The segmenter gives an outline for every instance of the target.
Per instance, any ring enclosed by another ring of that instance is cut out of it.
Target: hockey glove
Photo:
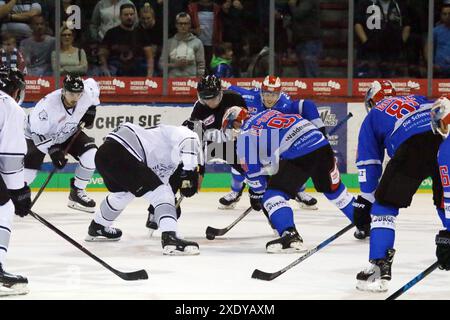
[[[49,155],[51,159],[54,166],[58,169],[63,169],[66,164],[68,160],[65,157],[64,151],[62,150],[61,145],[54,145],[49,148]]]
[[[80,122],[84,122],[85,124],[85,128],[90,129],[93,127],[94,121],[96,114],[96,106],[92,105],[94,106],[89,107],[88,109],[81,119]]]
[[[254,192],[250,187],[249,192],[249,194],[250,202],[252,209],[256,211],[261,211],[262,209],[262,200],[264,193],[265,192],[259,193]]]
[[[450,231],[446,230],[441,230],[436,237],[436,254],[439,265],[439,268],[445,270],[450,270]]]
[[[182,170],[180,175],[181,183],[180,192],[183,196],[187,197],[191,197],[197,192],[198,186],[198,173],[197,171],[189,170]]]
[[[357,229],[354,234],[355,238],[359,239],[363,239],[370,235],[370,230],[371,216],[370,214],[372,203],[361,196],[357,196],[359,197],[353,202],[354,212],[354,223]]]
[[[9,190],[9,192],[10,196],[15,208],[15,214],[21,217],[24,217],[29,214],[29,212],[31,208],[31,193],[30,189],[26,184],[23,188],[15,190]]]

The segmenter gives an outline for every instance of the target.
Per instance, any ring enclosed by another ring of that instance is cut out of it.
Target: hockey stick
[[[225,234],[247,215],[251,212],[252,208],[253,207],[250,207],[242,213],[235,221],[225,228],[221,229],[218,229],[208,226],[206,230],[206,238],[209,240],[213,240],[217,236],[221,236]]]
[[[339,130],[341,126],[345,124],[353,115],[350,111],[347,116],[339,122],[336,126],[332,128],[328,134],[328,135],[332,135],[333,134],[338,130]]]
[[[385,299],[388,300],[394,300],[404,293],[428,275],[438,268],[439,264],[437,261],[434,263],[425,270],[423,271],[410,281],[387,298]]]
[[[352,223],[324,241],[314,248],[310,250],[305,254],[300,257],[287,266],[280,270],[272,273],[265,272],[258,269],[254,270],[251,277],[257,279],[268,281],[270,281],[276,278],[290,269],[303,261],[342,235],[355,226]]]
[[[34,218],[49,228],[76,247],[93,259],[98,262],[103,266],[124,280],[128,281],[148,279],[148,275],[146,271],[142,269],[134,272],[122,272],[115,269],[109,265],[101,259],[96,256],[80,244],[46,220],[34,212],[30,210],[29,214]]]
[[[31,208],[32,208],[48,184],[55,173],[56,173],[58,169],[55,166],[48,176],[46,180],[39,190],[38,192],[32,201],[30,209]],[[85,125],[84,123],[81,123],[76,133],[73,135],[71,140],[64,150],[64,154],[66,155],[71,147],[78,136],[82,131]]]

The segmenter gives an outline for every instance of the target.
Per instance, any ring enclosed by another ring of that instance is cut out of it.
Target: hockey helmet
[[[450,99],[442,97],[437,100],[434,103],[430,113],[431,123],[432,130],[434,134],[439,134],[446,138],[448,137],[450,129],[449,130],[450,120]]]
[[[197,88],[198,95],[199,99],[204,100],[209,100],[215,98],[220,94],[222,90],[221,85],[221,80],[217,77],[214,75],[207,75],[202,77],[198,83]]]
[[[391,81],[387,80],[380,81],[374,81],[369,88],[366,93],[364,101],[367,112],[368,112],[380,101],[388,97],[392,97],[397,95],[395,87]]]
[[[65,77],[63,82],[63,86],[64,90],[69,92],[76,93],[82,93],[84,90],[84,84],[82,78],[78,76],[73,76],[69,74],[68,73]]]
[[[276,104],[280,97],[281,91],[281,78],[269,75],[268,76],[267,75],[262,83],[261,90],[261,98],[263,103],[266,108],[271,108]]]
[[[0,66],[0,90],[6,93],[16,100],[17,103],[20,104],[23,102],[25,95],[25,89],[26,85],[23,73],[18,69],[14,67]],[[15,97],[13,96],[17,89],[19,91]]]

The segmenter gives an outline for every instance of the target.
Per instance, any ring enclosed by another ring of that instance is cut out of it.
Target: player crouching
[[[180,176],[181,184],[180,193],[186,197],[192,197],[198,190],[198,176],[197,167],[202,154],[198,135],[185,127],[162,126],[146,129],[130,123],[125,123],[106,136],[104,144],[99,148],[95,160],[97,169],[102,176],[107,189],[111,192],[102,202],[89,227],[86,241],[119,241],[122,235],[122,230],[112,227],[113,223],[128,204],[136,197],[143,197],[154,207],[154,219],[161,233],[163,255],[194,255],[199,254],[199,247],[197,243],[177,238],[177,215],[175,205],[175,197],[168,180],[182,162],[183,166]]]

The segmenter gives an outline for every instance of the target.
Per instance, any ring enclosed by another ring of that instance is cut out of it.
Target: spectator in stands
[[[66,25],[61,28],[61,41],[60,64],[59,62],[61,75],[65,75],[68,74],[82,76],[86,75],[88,67],[87,59],[85,51],[73,46],[75,37],[74,30],[68,29]],[[54,72],[56,69],[56,53],[57,52],[53,51],[51,56],[52,68]]]
[[[0,10],[4,10],[4,15],[2,19],[2,32],[6,32],[10,33],[15,36],[17,41],[19,42],[24,39],[30,37],[32,33],[29,24],[32,18],[37,15],[41,14],[42,9],[40,4],[36,1],[32,0],[2,0],[0,3]]]
[[[319,62],[318,62],[322,52],[321,29],[320,22],[320,2],[315,0],[289,0],[288,3],[292,18],[292,30],[293,40],[298,61],[299,75],[301,77],[306,77],[310,78],[319,76]]]
[[[121,24],[120,13],[120,9],[123,4],[132,4],[131,0],[100,0],[95,7],[93,11],[90,24],[90,28],[91,38],[97,42],[101,42],[105,36],[107,31],[112,28],[116,27]]]
[[[225,42],[215,47],[213,57],[211,61],[210,68],[213,74],[220,78],[228,78],[233,77],[232,63],[233,57],[233,49],[231,43]]]
[[[3,43],[2,41],[1,56],[1,65],[10,67],[14,67],[18,69],[23,73],[26,74],[26,66],[24,57],[22,53],[18,50],[17,45],[16,38],[10,33],[3,33],[2,36]]]
[[[137,28],[138,32],[143,38],[143,42],[145,46],[149,48],[148,54],[153,56],[154,60],[154,76],[161,76],[161,73],[158,67],[158,63],[161,53],[163,38],[162,25],[156,21],[155,17],[155,13],[153,9],[149,3],[145,3],[143,7],[139,11],[139,24]]]
[[[244,8],[240,0],[224,0],[222,6],[221,15],[223,26],[223,41],[228,42],[232,44],[232,49],[234,54],[239,57],[242,53],[242,43],[244,30],[243,26],[244,12]],[[232,67],[233,67],[234,76],[239,76],[240,69],[238,61],[233,61]]]
[[[55,47],[55,38],[46,34],[46,24],[43,16],[37,15],[31,19],[32,36],[22,41],[20,46],[25,58],[28,74],[28,75],[39,76],[45,76],[50,75],[51,71],[50,59],[51,53]]]
[[[209,66],[213,52],[213,46],[219,45],[222,41],[222,24],[220,12],[222,7],[211,0],[198,0],[197,2],[190,3],[188,7],[188,12],[192,20],[193,32],[202,42],[204,47],[206,65]]]
[[[176,24],[177,32],[173,37],[168,40],[169,62],[168,60],[169,77],[200,77],[204,75],[205,69],[205,60],[203,44],[195,35],[190,32],[191,24],[191,18],[187,13],[181,12],[176,17]]]
[[[153,52],[151,46],[144,43],[144,38],[135,27],[136,17],[136,9],[132,3],[127,3],[120,6],[120,13],[121,25],[108,30],[101,44],[99,52],[99,59],[103,75],[108,76],[120,76],[153,77]]]
[[[401,76],[405,74],[406,65],[402,62],[402,58],[405,54],[403,49],[409,37],[411,28],[408,14],[403,2],[395,0],[361,0],[358,7],[355,11],[355,31],[359,44],[357,56],[356,73],[356,77],[367,78],[389,78]]]
[[[439,78],[450,78],[450,4],[442,6],[441,10],[441,14],[440,23],[433,30],[434,46],[434,77]]]

